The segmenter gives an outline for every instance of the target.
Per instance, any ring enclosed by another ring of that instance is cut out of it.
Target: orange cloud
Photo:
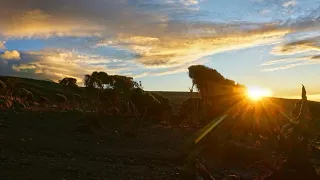
[[[13,64],[12,69],[18,72],[28,71],[32,71],[37,69],[37,67],[35,65],[31,64],[21,64],[19,65],[14,65]]]
[[[5,51],[4,54],[0,55],[0,57],[6,60],[19,60],[20,58],[20,53],[18,51],[14,50],[10,51]]]
[[[284,36],[296,31],[311,27],[297,24],[292,28],[288,25],[273,23],[268,24],[244,22],[238,23],[192,22],[181,20],[176,20],[168,14],[165,9],[158,11],[145,11],[133,5],[131,1],[125,0],[56,0],[52,1],[36,0],[2,0],[2,6],[0,6],[0,35],[9,38],[45,38],[57,36],[79,36],[92,37],[90,45],[94,47],[113,46],[119,49],[129,51],[135,55],[132,59],[132,64],[138,64],[137,66],[149,69],[160,68],[177,68],[213,54],[233,50],[277,43],[283,40]],[[37,60],[36,65],[38,72],[48,72],[78,77],[73,71],[85,71],[93,67],[94,61],[98,63],[107,59],[90,56],[91,60],[87,61],[77,53],[63,52],[42,52],[38,54],[33,52],[33,55],[39,57],[43,54],[43,58]],[[177,8],[183,12],[198,4],[200,0],[167,0],[162,2],[170,5],[170,13]],[[61,67],[66,62],[62,59],[70,59],[73,64],[68,67]],[[292,2],[287,1],[287,6],[293,6]],[[160,2],[156,7],[162,7]],[[56,66],[55,70],[50,66]]]
[[[0,49],[6,49],[5,45],[6,43],[6,41],[0,41]]]
[[[144,44],[135,44],[127,45],[127,49],[139,55],[136,61],[143,64],[148,67],[156,66],[157,67],[170,67],[179,65],[194,61],[206,56],[221,52],[232,50],[245,48],[268,44],[275,43],[279,41],[281,37],[290,32],[290,29],[279,29],[275,27],[274,29],[261,29],[253,31],[243,32],[238,32],[233,34],[229,34],[221,36],[209,36],[203,37],[199,36],[179,38],[180,37],[165,37],[161,38],[157,41],[152,42]]]
[[[83,81],[83,76],[86,74],[90,74],[94,71],[103,71],[107,72],[111,74],[117,74],[122,71],[128,69],[126,67],[112,68],[108,68],[108,63],[111,62],[109,59],[95,55],[83,54],[77,52],[49,49],[35,52],[27,52],[25,56],[30,56],[29,59],[31,60],[25,60],[25,62],[18,64],[13,64],[12,69],[17,72],[25,72],[37,74],[40,74],[46,77],[50,77],[50,80],[57,81],[65,77],[72,77],[77,79],[80,85]]]
[[[2,23],[2,27],[0,31],[0,34],[7,37],[40,37],[47,38],[51,36],[89,36],[98,35],[98,32],[102,30],[98,25],[92,24],[88,22],[80,22],[75,19],[70,19],[58,16],[51,15],[39,9],[33,9],[31,10],[23,11],[16,14],[11,14],[11,18],[7,19],[0,19],[0,23]]]

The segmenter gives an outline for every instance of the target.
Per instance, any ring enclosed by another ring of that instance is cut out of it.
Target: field
[[[136,124],[133,116],[117,115],[98,115],[93,112],[86,112],[74,110],[64,110],[59,108],[35,106],[31,105],[22,110],[0,110],[0,179],[61,179],[65,180],[88,179],[156,179],[191,179],[184,176],[187,171],[181,155],[185,151],[184,147],[200,129],[166,125],[158,123],[148,124]],[[245,147],[227,143],[222,148],[214,146],[207,149],[201,156],[207,158],[214,169],[213,175],[215,179],[221,179],[230,174],[235,174],[243,179],[253,179],[257,176],[261,177],[270,173],[270,169],[264,167],[248,168],[248,166],[256,161],[261,160],[262,156],[258,155],[253,157],[256,152],[261,153],[251,145]],[[69,97],[74,93],[85,94],[82,88],[76,91],[52,82],[18,78],[13,78],[17,86],[29,89],[34,94],[50,97],[57,93],[61,93]],[[174,112],[178,111],[181,104],[191,96],[189,92],[156,92],[170,100]],[[320,152],[317,148],[319,142],[314,142],[313,150],[308,158],[317,171],[320,172]],[[286,109],[288,114],[296,101],[291,100],[275,98],[270,98],[273,104]],[[315,117],[319,119],[319,103],[310,101],[310,109]],[[267,158],[271,161],[274,157],[270,151],[262,157]],[[222,130],[219,136],[226,134],[228,128]],[[318,121],[314,126],[319,130],[320,126]],[[100,121],[99,127],[93,122]],[[194,93],[192,97],[197,97],[198,93]],[[4,81],[7,77],[0,77]]]
[[[84,132],[78,130],[83,122],[82,114],[69,112],[22,112],[18,113],[6,112],[2,112],[0,122],[0,140],[1,144],[0,157],[0,179],[92,179],[177,179],[178,175],[178,163],[177,159],[179,146],[186,137],[190,136],[193,131],[170,128],[156,127],[140,127],[132,134],[131,127],[126,126],[128,119],[123,119],[115,117],[105,120],[103,124],[107,130],[102,131],[96,130]]]

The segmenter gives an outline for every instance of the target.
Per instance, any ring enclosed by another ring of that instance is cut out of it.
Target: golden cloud
[[[181,3],[187,6],[191,5],[195,5],[199,3],[199,0],[180,0]]]
[[[35,65],[31,64],[25,64],[15,65],[15,63],[12,67],[13,70],[18,72],[29,71],[33,71],[37,69],[37,67]]]
[[[5,51],[4,54],[0,55],[0,57],[6,60],[19,60],[20,58],[20,54],[17,50],[14,50],[10,51]]]
[[[140,34],[155,33],[162,31],[161,27],[165,27],[168,20],[167,16],[163,13],[159,14],[155,12],[143,12],[134,7],[130,6],[130,3],[126,0],[121,0],[117,1],[111,0],[94,0],[90,1],[84,0],[55,0],[54,2],[46,3],[42,0],[26,0],[22,2],[19,0],[3,0],[2,5],[0,8],[0,25],[1,23],[0,35],[8,37],[40,37],[45,38],[53,36],[102,36],[104,37],[117,32]]]
[[[0,34],[7,37],[38,37],[47,38],[51,36],[89,36],[98,35],[98,32],[102,30],[99,26],[92,24],[88,22],[80,22],[75,19],[69,19],[66,17],[53,16],[39,9],[34,9],[29,11],[21,12],[17,12],[17,14],[12,14],[10,20],[0,18],[0,23],[2,23],[2,29],[0,30]]]
[[[144,45],[140,44],[134,44],[128,45],[128,49],[137,54],[138,54],[138,58],[135,60],[141,63],[148,67],[156,66],[157,67],[170,67],[179,65],[194,61],[206,56],[212,55],[212,54],[226,51],[262,45],[275,43],[279,41],[281,37],[290,32],[290,29],[286,29],[276,28],[272,29],[268,28],[266,29],[261,29],[253,31],[245,32],[240,32],[233,34],[221,36],[191,37],[177,38],[171,37],[165,38],[160,38],[159,41],[155,41]]]
[[[110,60],[100,56],[85,54],[81,54],[77,52],[48,49],[36,52],[27,52],[26,55],[30,56],[31,62],[16,64],[12,65],[12,69],[17,72],[31,72],[37,74],[41,74],[55,81],[57,81],[65,77],[72,77],[77,79],[80,85],[83,81],[83,76],[86,74],[90,74],[94,71],[103,71],[107,72],[111,74],[116,74],[127,69],[125,68],[109,68],[107,64],[111,61]],[[104,65],[100,64],[104,63]]]
[[[6,49],[5,45],[6,43],[6,41],[0,41],[0,49]]]
[[[145,11],[133,5],[131,0],[56,0],[52,1],[34,0],[2,0],[2,6],[0,6],[0,35],[9,38],[23,38],[28,37],[46,38],[54,36],[94,36],[94,47],[112,46],[129,51],[134,54],[133,60],[144,68],[177,68],[215,53],[276,43],[280,43],[282,37],[296,30],[283,25],[254,23],[224,23],[202,22],[193,23],[181,20],[175,20],[166,13],[167,8],[160,11]],[[83,55],[73,52],[42,51],[40,52],[29,52],[29,54],[37,57],[35,64],[37,72],[56,74],[55,76],[65,75],[79,77],[78,71],[82,75],[96,68],[107,69],[94,64],[105,63],[110,60],[103,57],[88,55]],[[175,3],[191,7],[198,4],[199,0],[167,0],[171,7],[171,13],[176,7]],[[119,72],[120,70],[111,70],[111,72]],[[157,72],[164,75],[168,72]]]

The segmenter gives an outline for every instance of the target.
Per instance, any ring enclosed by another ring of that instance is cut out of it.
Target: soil
[[[88,124],[95,119],[93,114],[77,112],[64,112],[60,110],[47,108],[49,109],[36,109],[19,112],[9,111],[0,112],[0,180],[39,180],[45,179],[50,180],[104,180],[119,180],[124,179],[129,180],[144,179],[163,180],[180,179],[183,167],[180,157],[183,145],[194,133],[196,129],[176,128],[157,125],[134,126],[132,118],[116,116],[111,116],[100,118],[101,128]],[[211,171],[214,178],[220,179],[224,176],[234,174],[243,179],[252,179],[271,172],[260,168],[247,169],[247,164],[233,169],[229,163],[224,166],[217,166]],[[238,148],[226,148],[222,157],[227,157],[224,161],[235,165],[237,161],[248,160],[237,145]],[[308,158],[316,173],[320,173],[320,150],[314,147]],[[211,147],[209,154],[216,154],[216,149]],[[228,150],[236,149],[237,155],[233,151],[228,153]],[[304,176],[300,174],[299,178]]]
[[[82,113],[69,112],[57,112],[53,111],[43,112],[27,111],[25,112],[0,112],[0,179],[20,180],[35,179],[57,180],[86,179],[98,180],[103,179],[114,180],[127,179],[178,179],[179,175],[179,162],[177,159],[179,152],[179,147],[185,139],[193,133],[193,130],[180,129],[157,126],[139,127],[132,130],[129,125],[123,126],[129,122],[124,118],[106,118],[103,122],[104,130],[96,130],[84,124],[84,117]]]

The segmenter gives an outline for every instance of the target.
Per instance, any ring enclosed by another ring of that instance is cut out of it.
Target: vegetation
[[[77,80],[74,78],[70,78],[66,77],[68,78],[64,78],[61,80],[59,80],[59,84],[66,86],[75,87],[77,86]]]
[[[281,130],[286,123],[290,122],[290,118],[283,117],[291,112],[292,107],[295,107],[292,114],[303,114],[301,110],[309,109],[314,119],[319,118],[320,103],[307,101],[305,88],[303,86],[302,100],[295,104],[295,101],[276,98],[266,98],[260,102],[249,101],[245,96],[246,87],[232,80],[226,78],[216,70],[202,65],[189,66],[189,75],[192,85],[188,92],[151,92],[143,90],[142,82],[137,82],[131,77],[116,75],[110,75],[105,72],[95,72],[84,76],[84,87],[79,87],[75,78],[65,77],[57,83],[30,79],[9,77],[0,77],[0,110],[5,112],[9,109],[15,111],[59,111],[58,107],[68,112],[79,112],[83,118],[82,124],[78,125],[77,133],[93,133],[97,131],[108,132],[102,124],[118,117],[128,120],[126,126],[127,132],[125,133],[127,137],[136,138],[139,127],[154,124],[163,124],[173,129],[186,128],[194,128],[198,130],[187,142],[190,146],[184,149],[183,154],[187,165],[182,171],[189,176],[212,178],[204,162],[199,162],[199,159],[215,159],[211,161],[230,162],[229,155],[237,161],[245,163],[261,160],[261,153],[265,153],[264,146],[277,151],[277,135],[281,134],[282,145],[288,142],[285,137],[292,132],[296,134],[301,133],[300,129],[295,126],[289,130]],[[315,130],[311,133],[315,134],[320,127],[320,123],[317,121],[312,124]],[[306,158],[299,153],[294,155],[302,160]],[[305,150],[311,138],[305,138]],[[287,158],[291,160],[292,153],[286,153]],[[294,143],[287,144],[299,144],[300,141],[290,140]],[[212,149],[215,150],[217,156],[213,156]],[[296,150],[302,148],[293,146]],[[299,135],[290,135],[297,137]]]

